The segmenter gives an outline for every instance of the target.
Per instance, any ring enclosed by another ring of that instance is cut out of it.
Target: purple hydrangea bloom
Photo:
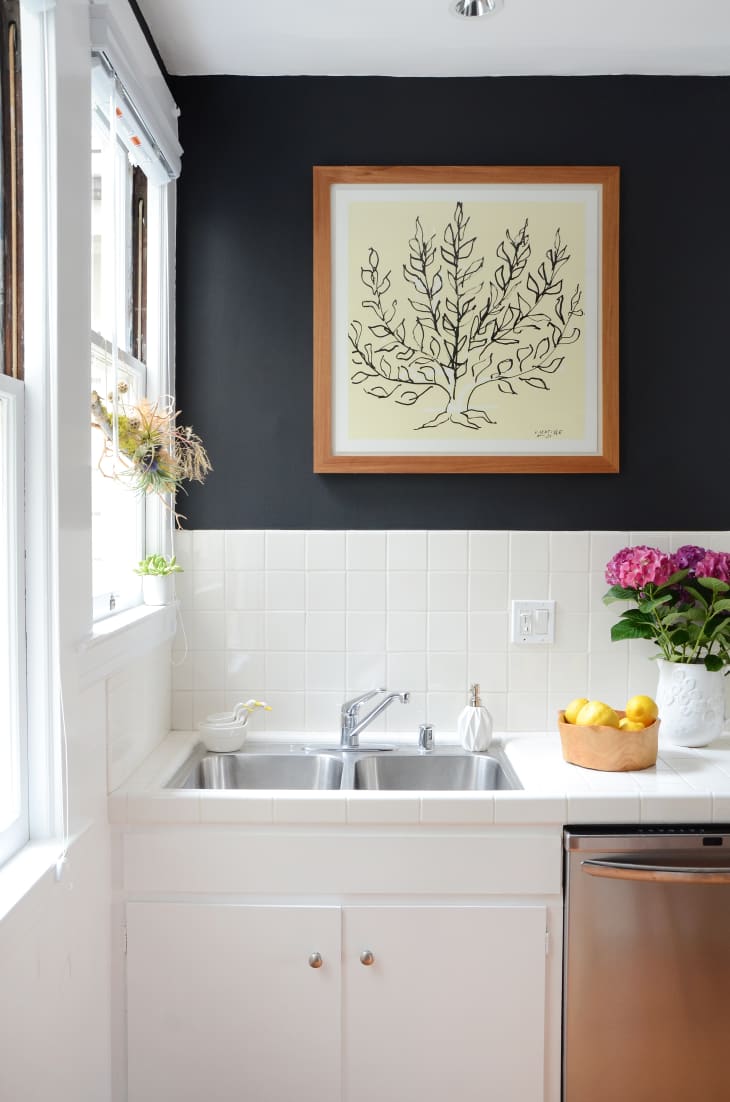
[[[707,554],[705,549],[695,545],[684,545],[675,552],[672,557],[676,570],[693,570],[696,564]]]
[[[708,577],[715,578],[725,582],[730,582],[730,554],[722,552],[716,552],[709,550],[704,553],[704,556],[695,563],[694,568],[694,572],[697,578]]]
[[[606,580],[609,584],[640,590],[649,584],[663,585],[676,570],[674,562],[670,556],[656,548],[640,545],[622,549],[608,563],[606,569]]]

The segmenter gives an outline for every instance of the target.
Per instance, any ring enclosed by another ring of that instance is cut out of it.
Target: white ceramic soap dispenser
[[[492,737],[492,719],[490,713],[481,703],[479,685],[474,683],[470,688],[469,703],[460,714],[457,721],[457,734],[464,748],[469,751],[478,752],[488,750]]]

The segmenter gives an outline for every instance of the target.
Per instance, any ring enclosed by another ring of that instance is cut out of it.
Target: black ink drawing
[[[371,397],[411,407],[435,390],[443,392],[442,408],[417,428],[430,430],[449,421],[474,431],[495,423],[484,408],[491,386],[503,395],[518,397],[525,387],[544,391],[565,360],[561,350],[579,340],[582,331],[574,322],[583,316],[579,284],[566,304],[561,273],[571,256],[557,229],[553,244],[535,271],[528,270],[531,248],[527,219],[514,236],[507,230],[495,253],[500,263],[488,281],[480,279],[485,257],[473,258],[476,236],[469,236],[469,219],[458,201],[439,247],[424,232],[420,218],[416,218],[415,233],[409,242],[409,260],[403,267],[403,277],[414,290],[409,299],[410,317],[399,311],[397,299],[387,300],[392,272],[381,273],[379,252],[372,246],[360,277],[368,292],[360,305],[376,319],[373,324],[355,318],[348,329],[352,363],[357,367],[350,380]]]

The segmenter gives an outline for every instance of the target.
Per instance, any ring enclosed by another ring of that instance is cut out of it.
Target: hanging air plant
[[[179,414],[172,399],[166,398],[153,402],[143,399],[137,404],[129,405],[119,395],[116,418],[113,408],[113,394],[109,398],[109,409],[96,391],[92,391],[91,411],[92,425],[101,431],[104,441],[99,467],[103,475],[119,480],[135,492],[142,494],[157,494],[167,506],[173,509],[176,522],[186,518],[175,510],[176,499],[186,480],[203,483],[212,466],[202,441],[190,428],[177,425]]]

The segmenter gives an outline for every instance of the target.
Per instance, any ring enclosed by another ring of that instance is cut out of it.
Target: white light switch
[[[516,644],[549,644],[554,642],[555,622],[555,602],[551,600],[519,600],[512,602],[511,633],[511,641]]]

